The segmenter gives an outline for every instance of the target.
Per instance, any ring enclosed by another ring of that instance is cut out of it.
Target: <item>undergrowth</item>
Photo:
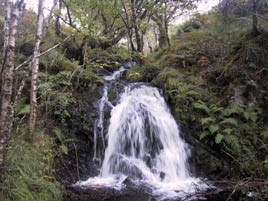
[[[235,18],[226,24],[218,13],[211,13],[207,15],[199,15],[178,28],[177,35],[173,36],[171,47],[154,52],[149,57],[147,63],[155,65],[158,70],[151,76],[151,68],[144,70],[147,66],[135,68],[128,72],[131,81],[147,81],[145,77],[150,76],[152,84],[162,89],[166,99],[171,106],[178,121],[182,127],[187,128],[197,140],[217,153],[221,161],[228,161],[229,170],[221,176],[234,177],[265,177],[268,173],[268,141],[267,112],[267,77],[267,34],[264,33],[254,39],[250,34],[251,27],[250,18]]]
[[[54,155],[52,148],[52,142],[49,136],[42,132],[38,134],[38,140],[33,144],[28,142],[24,139],[24,135],[20,135],[13,138],[10,144],[6,158],[4,178],[3,183],[1,187],[1,200],[6,201],[60,201],[62,197],[61,196],[61,189],[59,185],[55,183],[52,172],[52,166]]]

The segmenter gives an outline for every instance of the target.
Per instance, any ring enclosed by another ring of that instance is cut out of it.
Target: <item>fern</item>
[[[230,135],[233,131],[233,129],[227,128],[222,131],[228,135]]]
[[[252,111],[244,111],[243,114],[244,118],[248,121],[250,120],[251,121],[254,123],[256,123],[256,122],[258,118],[258,114],[256,112]]]
[[[215,134],[219,129],[219,126],[215,125],[211,125],[210,127],[209,125],[209,130],[211,134]]]
[[[18,113],[18,115],[22,114],[26,114],[30,113],[30,105],[25,105]]]
[[[268,128],[266,127],[261,133],[262,138],[266,140],[268,139]]]
[[[200,141],[201,140],[208,136],[209,134],[209,132],[207,131],[203,131],[199,137]]]
[[[208,115],[210,111],[210,110],[208,106],[206,105],[207,104],[202,101],[197,101],[199,102],[194,103],[194,108],[197,109],[201,110],[207,113]]]
[[[200,93],[196,92],[198,91],[191,90],[186,92],[186,96],[189,96],[200,97]]]
[[[238,127],[238,123],[236,119],[232,118],[228,118],[220,122],[221,125],[226,124],[232,125]]]
[[[225,137],[224,135],[218,133],[215,137],[215,142],[216,144],[220,144]]]
[[[204,127],[204,125],[208,125],[208,124],[216,122],[216,119],[213,117],[209,117],[205,118],[202,118],[200,121],[202,126],[203,125]]]
[[[215,114],[216,113],[221,113],[225,110],[224,109],[223,107],[218,107],[215,105],[213,105],[210,107],[211,113]]]
[[[238,115],[242,113],[243,111],[244,110],[240,107],[234,106],[235,107],[228,108],[224,110],[223,115],[227,117],[228,117],[234,114],[238,114]]]
[[[240,152],[240,146],[239,141],[237,137],[233,135],[226,135],[224,139],[224,141],[225,141],[228,148],[233,152],[237,154],[241,153]]]

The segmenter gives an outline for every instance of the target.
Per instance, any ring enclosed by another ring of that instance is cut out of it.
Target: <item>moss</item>
[[[160,68],[154,65],[148,64],[142,66],[138,65],[133,67],[127,71],[126,79],[131,82],[148,82],[152,81],[159,72],[160,70]]]
[[[5,167],[5,171],[3,183],[1,189],[1,200],[6,201],[59,201],[62,199],[60,186],[54,182],[52,169],[54,153],[52,151],[52,142],[48,135],[44,133],[39,133],[36,137],[39,139],[33,144],[28,143],[30,142],[25,141],[23,135],[16,136],[11,142],[8,151],[6,159]]]
[[[119,68],[120,67],[122,62],[128,60],[128,56],[127,52],[124,48],[114,49],[116,48],[111,48],[104,50],[100,48],[93,48],[85,47],[84,50],[84,64],[91,67],[92,68],[100,69],[104,69],[107,71],[113,71]]]

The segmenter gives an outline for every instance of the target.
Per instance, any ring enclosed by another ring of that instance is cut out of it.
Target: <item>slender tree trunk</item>
[[[30,102],[30,110],[29,127],[31,139],[33,139],[34,132],[35,128],[37,112],[37,84],[39,67],[39,63],[40,45],[42,36],[42,32],[44,19],[44,15],[43,11],[44,7],[43,0],[39,0],[38,17],[37,27],[35,43],[35,47],[34,52],[33,59],[31,63],[32,75],[31,83]]]
[[[158,23],[159,34],[158,43],[160,48],[162,48],[168,46],[168,41],[167,37],[166,33],[167,34],[165,25],[164,20],[163,22],[159,23],[161,22]]]
[[[143,52],[143,44],[142,37],[141,37],[139,29],[137,25],[134,26],[136,40],[137,46],[137,51],[139,52]]]
[[[14,5],[10,6],[10,1],[6,1],[6,16],[10,11],[11,8],[11,14],[10,23],[8,23],[4,26],[9,26],[9,32],[8,39],[8,43],[6,43],[5,57],[4,60],[5,60],[2,71],[2,81],[1,92],[2,96],[1,105],[0,128],[0,174],[2,173],[4,166],[4,159],[6,151],[6,147],[8,146],[9,140],[11,136],[12,122],[13,112],[12,99],[12,95],[14,68],[14,61],[15,51],[16,37],[18,25],[18,21],[21,14],[24,8],[24,1],[22,0],[21,1],[17,1]],[[8,16],[5,17],[8,19]]]
[[[62,2],[63,1],[59,0],[59,14],[60,15],[56,16],[55,29],[55,33],[57,36],[61,36],[61,31],[60,18],[62,6]],[[54,0],[54,4],[55,2],[56,1],[58,0]]]
[[[259,35],[260,33],[259,27],[258,16],[257,8],[258,0],[252,0],[252,4],[253,12],[252,16],[253,24],[252,34],[254,37]]]
[[[164,20],[165,34],[166,39],[168,47],[170,47],[170,41],[169,36],[168,25],[169,27],[166,11],[165,13]]]
[[[4,34],[3,54],[3,61],[1,67],[0,65],[0,76],[1,74],[2,74],[3,66],[5,65],[5,61],[7,50],[7,49],[9,42],[10,23],[11,14],[12,6],[12,1],[10,0],[5,0],[5,13],[4,28],[3,32]],[[1,75],[0,77],[0,81],[1,79]]]
[[[134,30],[136,42],[137,50],[138,52],[142,52],[143,51],[142,48],[142,41],[139,28],[137,22],[137,13],[136,9],[137,9],[136,5],[136,1],[135,0],[131,0],[131,4],[132,16],[132,22]]]
[[[156,48],[159,44],[158,43],[159,39],[158,41],[158,35],[156,26],[154,24],[153,28],[154,34],[155,46]]]
[[[133,40],[133,35],[132,30],[128,30],[128,38],[130,45],[132,51],[136,51],[136,50]]]
[[[4,3],[5,9],[5,16],[3,32],[4,34],[4,45],[3,43],[2,63],[0,65],[0,88],[1,90],[2,82],[2,72],[5,65],[7,50],[8,45],[9,41],[10,26],[10,22],[12,6],[12,1],[10,0],[5,0],[5,5]],[[0,95],[0,99],[1,101],[2,94],[1,92]],[[1,108],[0,111],[1,113]]]
[[[43,36],[45,36],[47,33],[50,25],[53,18],[54,12],[55,14],[55,9],[57,8],[58,4],[58,0],[54,0],[53,4],[50,10],[50,14],[49,15],[44,26]],[[56,29],[57,20],[58,16],[56,16],[55,29]]]

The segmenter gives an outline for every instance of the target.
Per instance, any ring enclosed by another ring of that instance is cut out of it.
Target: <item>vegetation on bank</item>
[[[24,139],[26,138],[25,134],[19,134],[11,141],[6,158],[6,169],[3,182],[1,186],[1,194],[0,196],[1,200],[12,201],[54,201],[62,199],[62,194],[60,185],[56,182],[53,176],[53,161],[55,156],[55,152],[53,149],[54,143],[52,139],[44,132],[39,132],[38,134],[38,138],[34,143],[28,143],[30,142]]]
[[[175,115],[182,126],[198,139],[220,155],[220,160],[227,161],[230,169],[222,175],[222,171],[213,173],[225,177],[233,178],[250,177],[265,178],[268,172],[267,160],[268,148],[267,108],[268,102],[267,61],[268,35],[264,33],[252,38],[251,31],[251,24],[248,15],[244,17],[232,16],[231,22],[226,23],[221,15],[215,11],[207,15],[197,15],[190,21],[179,27],[177,35],[173,37],[170,48],[160,50],[150,55],[147,64],[129,70],[127,77],[130,81],[149,81],[163,90],[167,101],[171,104]],[[262,27],[268,24],[264,21]]]

